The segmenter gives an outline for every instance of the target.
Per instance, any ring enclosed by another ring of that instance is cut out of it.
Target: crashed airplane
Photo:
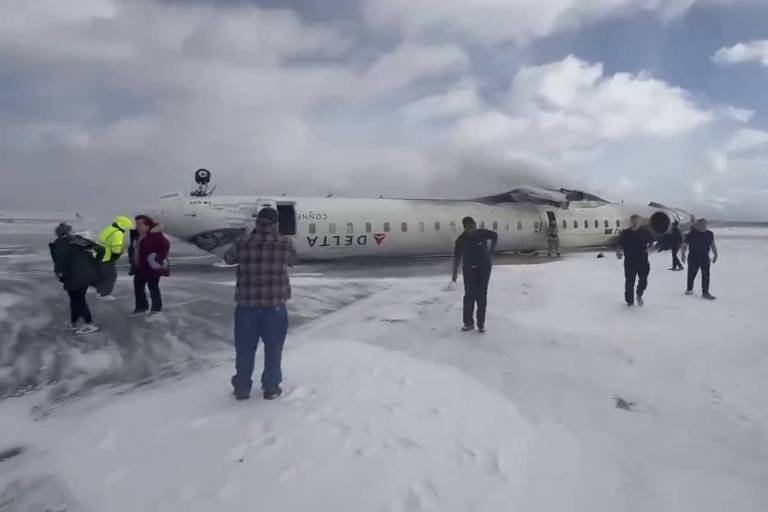
[[[164,224],[167,233],[220,256],[238,235],[253,225],[255,215],[261,208],[272,207],[278,211],[280,232],[293,237],[299,258],[306,261],[358,258],[433,256],[451,254],[456,236],[462,231],[461,219],[467,215],[475,218],[479,226],[496,231],[499,235],[498,250],[505,252],[533,252],[547,248],[547,226],[554,222],[558,227],[562,250],[607,246],[621,230],[628,227],[631,214],[640,214],[650,229],[659,236],[667,232],[675,220],[684,228],[693,221],[693,216],[686,211],[654,203],[647,205],[631,205],[607,201],[589,193],[565,189],[554,190],[530,187],[518,188],[498,195],[466,200],[416,199],[389,199],[234,196],[214,196],[210,186],[211,172],[201,168],[195,175],[198,188],[190,193],[162,193],[159,207],[149,213]]]

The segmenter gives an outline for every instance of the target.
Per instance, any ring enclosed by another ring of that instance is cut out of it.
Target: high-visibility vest
[[[113,224],[101,231],[97,238],[97,242],[105,249],[102,261],[107,262],[117,256],[119,257],[123,252],[125,236],[125,231],[129,230],[133,224],[129,218],[123,216],[119,216],[114,219]]]

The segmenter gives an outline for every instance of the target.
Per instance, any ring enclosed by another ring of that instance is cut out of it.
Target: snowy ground
[[[597,260],[592,253],[576,254],[552,265],[496,266],[492,280],[487,334],[459,333],[461,290],[447,290],[445,276],[379,279],[374,291],[353,304],[310,321],[291,332],[285,359],[286,395],[279,402],[235,402],[229,395],[230,362],[224,354],[199,372],[117,394],[102,391],[64,405],[43,418],[30,412],[46,390],[0,401],[0,511],[207,511],[239,506],[247,510],[435,511],[629,511],[762,512],[768,509],[768,400],[762,395],[768,381],[768,337],[764,315],[768,286],[768,232],[760,230],[720,231],[721,262],[713,267],[713,291],[720,299],[712,303],[682,295],[684,274],[667,271],[668,254],[655,256],[645,308],[623,307],[621,263],[612,257]],[[339,286],[339,276],[300,276],[310,285]]]

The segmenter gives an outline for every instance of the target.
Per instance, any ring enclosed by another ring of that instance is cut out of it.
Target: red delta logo
[[[374,239],[377,245],[381,245],[384,240],[385,240],[386,236],[386,234],[384,233],[377,233],[373,235],[374,237]]]

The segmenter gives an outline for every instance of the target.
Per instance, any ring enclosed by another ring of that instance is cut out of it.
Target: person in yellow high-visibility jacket
[[[107,301],[113,301],[117,299],[112,295],[117,277],[116,264],[123,252],[126,232],[133,228],[133,222],[129,217],[123,216],[116,216],[112,224],[104,229],[98,234],[97,241],[104,249],[104,254],[101,261],[101,279],[97,289],[100,299]]]

